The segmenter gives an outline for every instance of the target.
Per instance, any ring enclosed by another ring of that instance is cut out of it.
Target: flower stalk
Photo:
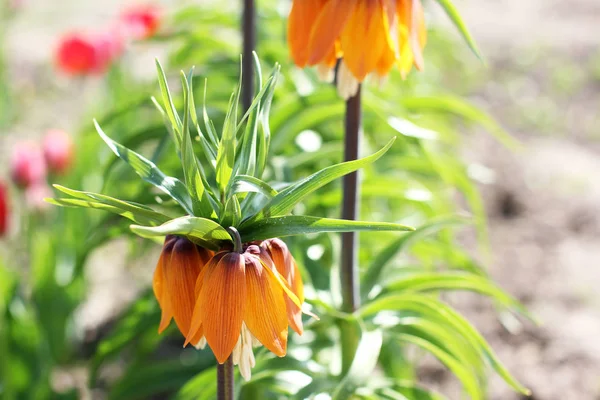
[[[340,277],[342,292],[342,311],[349,313],[355,312],[360,305],[358,267],[357,259],[358,253],[358,232],[347,232],[342,234]],[[345,140],[344,161],[352,161],[358,159],[361,139],[361,120],[362,116],[361,103],[361,88],[359,87],[356,94],[347,100],[346,105],[345,128]],[[358,171],[345,176],[343,180],[343,192],[342,219],[357,220],[359,212],[360,190]],[[341,325],[342,347],[342,372],[346,373],[352,363],[359,339],[357,332],[342,321]]]
[[[242,57],[242,74],[243,78],[242,87],[242,103],[244,112],[250,108],[254,97],[254,67],[252,54],[256,46],[256,13],[254,0],[244,0],[242,22],[243,50]],[[217,364],[217,394],[218,400],[231,400],[235,398],[234,389],[234,375],[233,356],[230,356],[224,364]],[[233,227],[228,227],[228,231],[232,237],[234,242],[234,251],[238,253],[243,253],[243,248],[239,232]]]
[[[217,400],[233,400],[235,396],[234,395],[234,369],[232,357],[231,355],[224,364],[217,364]]]
[[[243,0],[244,4],[242,22],[243,46],[242,71],[243,80],[242,95],[242,102],[244,110],[247,110],[250,106],[254,97],[254,67],[252,54],[256,47],[256,9],[254,0]]]

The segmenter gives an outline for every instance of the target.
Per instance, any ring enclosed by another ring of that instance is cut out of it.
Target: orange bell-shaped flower
[[[250,377],[250,370],[255,364],[252,348],[253,343],[260,343],[280,357],[286,355],[288,331],[288,316],[286,304],[288,298],[298,309],[302,304],[278,271],[266,250],[256,245],[249,245],[243,253],[224,251],[217,253],[199,274],[196,287],[197,299],[193,314],[191,327],[185,344],[203,336],[220,364],[224,363],[232,354],[234,364],[239,365],[241,374],[247,381]]]
[[[419,69],[423,68],[422,50],[426,43],[426,31],[423,10],[420,0],[294,0],[288,23],[288,42],[293,60],[300,67],[316,65],[322,79],[333,80],[333,68],[341,57],[337,81],[339,94],[346,99],[356,94],[359,84],[370,74],[379,79],[385,78],[394,65],[398,66],[404,78],[414,64]]]
[[[188,337],[195,301],[195,284],[199,275],[212,256],[212,252],[196,245],[184,237],[170,235],[165,238],[164,246],[153,277],[153,290],[161,308],[162,314],[158,333],[162,333],[173,319],[184,337]],[[199,343],[201,336],[197,337],[192,337],[190,341],[195,345]]]

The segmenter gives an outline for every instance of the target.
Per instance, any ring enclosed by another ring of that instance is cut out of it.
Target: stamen
[[[327,83],[331,83],[333,82],[335,77],[335,73],[334,68],[327,66],[329,65],[323,64],[317,64],[316,69],[317,75],[319,79],[320,80]]]
[[[198,350],[204,349],[205,348],[207,344],[207,340],[206,340],[205,336],[201,336],[203,337],[197,342],[199,343],[194,344],[194,347]]]
[[[359,82],[353,75],[346,65],[343,60],[339,64],[337,79],[337,86],[339,95],[345,100],[347,100],[357,94],[359,87]]]
[[[239,367],[240,373],[245,380],[249,381],[251,377],[251,370],[256,364],[253,352],[252,346],[255,339],[244,323],[242,323],[242,327],[239,338],[233,351],[233,363]]]

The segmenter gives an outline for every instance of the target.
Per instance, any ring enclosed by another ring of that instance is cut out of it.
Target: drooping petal
[[[354,11],[358,0],[329,0],[323,8],[313,27],[310,37],[308,49],[309,51],[308,65],[315,65],[320,63],[327,58],[344,28],[348,20]],[[297,0],[294,2],[303,1]]]
[[[345,26],[341,36],[341,42],[344,60],[348,68],[359,82],[362,82],[369,73],[373,71],[378,63],[385,48],[388,44],[389,27],[387,13],[384,9],[382,0],[374,0],[370,1],[360,1]]]
[[[245,255],[247,300],[244,316],[244,321],[252,334],[267,348],[275,354],[281,357],[285,355],[287,347],[288,325],[286,309],[283,290],[277,281],[270,276],[259,259],[260,249],[253,245],[247,249]]]
[[[289,17],[288,26],[287,38],[292,58],[298,67],[303,67],[307,64],[309,56],[309,42],[312,28],[324,4],[324,0],[301,0],[293,2]]]
[[[170,254],[166,255],[162,252],[161,254],[154,273],[153,282],[153,291],[161,309],[161,319],[158,331],[159,334],[163,332],[169,324],[172,318],[172,314],[170,296],[165,295],[165,290],[164,265],[166,257],[170,258]]]
[[[244,257],[237,253],[231,252],[223,255],[215,263],[212,259],[207,266],[195,311],[199,315],[194,317],[194,321],[201,324],[207,341],[219,363],[224,363],[232,352],[240,335],[246,299],[246,291],[244,265]],[[195,333],[193,328],[189,331]]]
[[[298,267],[286,244],[281,240],[276,238],[263,241],[261,245],[267,251],[271,258],[276,269],[286,281],[293,292],[301,303],[304,302],[304,296],[302,280]],[[284,295],[289,324],[300,336],[303,332],[302,319],[302,311],[288,296]]]
[[[161,319],[158,330],[159,334],[165,330],[169,324],[173,316],[170,297],[168,293],[167,285],[165,275],[165,264],[169,262],[171,257],[174,242],[176,238],[173,234],[166,237],[154,274],[152,286],[153,287],[153,291],[161,309]]]
[[[418,70],[422,70],[424,67],[424,61],[422,51],[426,45],[427,37],[427,33],[426,28],[423,8],[420,0],[412,0],[413,4],[411,20],[411,36],[410,43],[415,61],[415,65]]]
[[[423,9],[419,0],[402,0],[398,2],[397,11],[399,24],[398,37],[400,52],[398,64],[403,77],[407,77],[406,76],[414,64],[419,70],[423,69],[424,61],[423,62],[422,50],[425,46],[427,36]]]
[[[174,243],[170,261],[164,268],[164,275],[167,286],[166,289],[170,298],[173,317],[179,329],[184,336],[187,336],[189,331],[195,302],[195,284],[203,264],[196,245],[185,238],[178,238]]]

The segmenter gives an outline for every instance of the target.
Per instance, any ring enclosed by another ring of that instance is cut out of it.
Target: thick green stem
[[[232,359],[231,355],[224,364],[217,364],[217,400],[232,400],[235,398],[234,389],[234,368]]]
[[[342,311],[352,313],[360,306],[358,265],[357,261],[358,249],[358,236],[356,232],[342,233],[342,242],[340,276],[342,292]],[[356,94],[346,102],[345,135],[345,161],[358,160],[361,137],[361,87]],[[359,212],[360,192],[358,171],[345,176],[343,182],[343,196],[342,219],[356,220]],[[342,356],[342,372],[345,373],[350,368],[359,340],[358,334],[351,324],[343,322],[340,324],[341,332]]]

